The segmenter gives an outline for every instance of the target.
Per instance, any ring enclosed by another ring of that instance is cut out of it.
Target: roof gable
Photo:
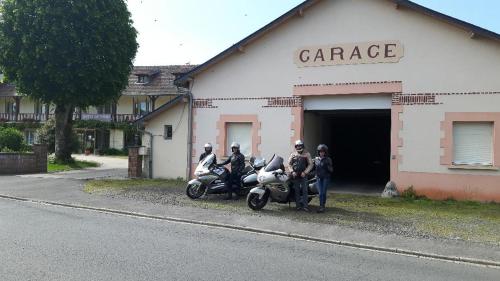
[[[187,81],[212,66],[222,61],[236,52],[244,51],[245,46],[249,45],[270,31],[281,25],[286,23],[290,19],[296,16],[304,16],[304,11],[322,0],[307,0],[260,29],[246,37],[209,60],[185,73],[177,78],[174,83],[177,85],[184,86]],[[471,38],[479,36],[499,41],[500,43],[500,34],[494,32],[444,14],[417,4],[411,1],[405,0],[384,0],[392,2],[396,5],[396,8],[407,8],[412,10],[438,19],[468,31],[471,33]]]

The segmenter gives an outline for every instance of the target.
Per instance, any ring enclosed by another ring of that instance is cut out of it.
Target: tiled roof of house
[[[129,77],[128,87],[121,93],[124,95],[134,96],[141,95],[145,96],[158,95],[177,95],[177,88],[174,84],[175,76],[189,71],[197,65],[169,65],[167,66],[135,66]],[[0,83],[0,97],[16,96],[15,84]],[[149,83],[141,84],[137,83],[139,74],[149,76],[151,80]]]
[[[140,95],[160,95],[177,94],[177,87],[173,84],[177,74],[186,73],[197,65],[170,65],[168,66],[135,66],[129,77],[128,87],[123,91],[123,95],[131,95],[135,96]],[[149,76],[151,80],[147,83],[143,84],[137,83],[139,75],[144,75]]]
[[[0,83],[0,97],[16,96],[16,89],[14,84],[4,83]]]

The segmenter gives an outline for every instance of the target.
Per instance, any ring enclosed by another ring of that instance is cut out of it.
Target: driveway
[[[72,155],[76,160],[91,161],[99,163],[101,166],[94,168],[89,168],[78,170],[41,174],[21,175],[21,177],[34,178],[46,178],[69,179],[87,180],[88,179],[113,178],[123,178],[127,177],[128,159],[122,157],[102,156],[75,154],[77,155]]]

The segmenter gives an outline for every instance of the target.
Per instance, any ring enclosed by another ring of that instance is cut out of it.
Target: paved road
[[[490,268],[367,251],[264,235],[139,218],[0,199],[0,275],[2,280],[205,280],[475,280],[500,280],[500,270]]]

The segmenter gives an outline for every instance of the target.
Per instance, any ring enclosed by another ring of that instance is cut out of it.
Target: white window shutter
[[[454,159],[453,163],[459,165],[463,164],[472,165],[493,165],[493,122],[453,122]]]
[[[236,142],[240,144],[240,152],[247,157],[252,155],[252,123],[227,123],[226,127],[227,133],[226,131],[227,154],[230,155],[231,153],[231,146],[230,148],[232,142]]]

